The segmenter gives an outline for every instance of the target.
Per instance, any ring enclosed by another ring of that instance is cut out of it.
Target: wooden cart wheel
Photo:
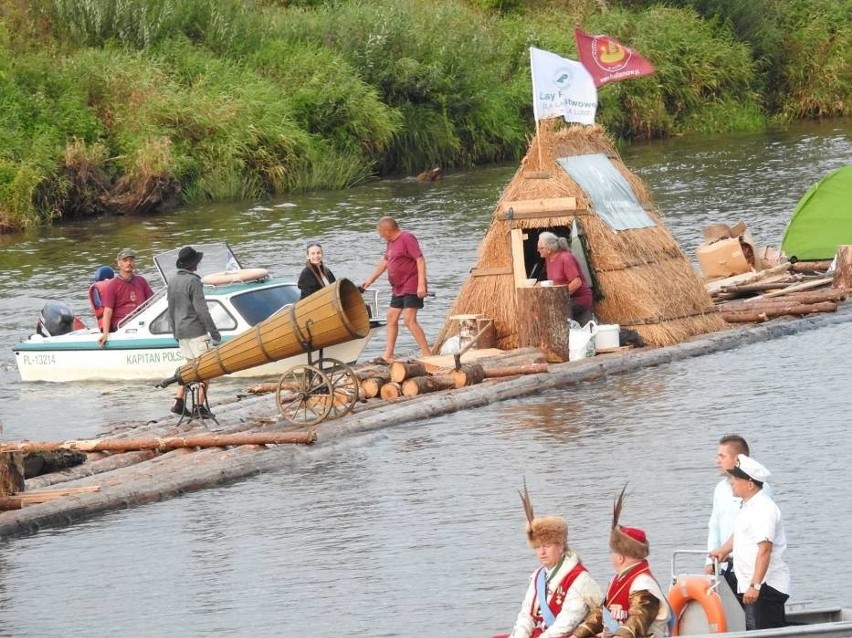
[[[318,424],[328,416],[332,406],[333,388],[328,376],[315,367],[308,365],[297,365],[289,369],[284,373],[279,381],[276,393],[276,400],[282,417],[291,424],[302,426],[306,426]]]
[[[351,367],[339,360],[331,358],[323,358],[320,362],[320,366],[325,375],[329,378],[333,391],[334,400],[332,402],[329,418],[338,418],[350,413],[358,399],[360,382]]]

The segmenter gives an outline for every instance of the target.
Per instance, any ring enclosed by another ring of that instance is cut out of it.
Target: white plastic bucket
[[[598,326],[594,321],[591,321],[581,328],[569,330],[569,361],[574,361],[595,356],[595,337]]]
[[[619,339],[620,326],[617,324],[599,324],[597,327],[597,333],[595,336],[595,344],[596,350],[613,349],[618,348],[620,344]]]

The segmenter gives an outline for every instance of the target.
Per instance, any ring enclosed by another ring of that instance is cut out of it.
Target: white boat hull
[[[52,348],[48,342],[37,348],[38,343],[32,343],[32,349],[15,351],[16,362],[22,381],[64,382],[106,380],[161,380],[173,375],[176,369],[187,362],[172,339],[172,346],[144,347],[125,347],[111,340],[106,348],[99,348],[96,341],[97,333],[93,331],[85,331],[78,340],[76,347]],[[250,378],[278,376],[293,366],[308,363],[308,355],[305,353],[246,370],[227,376]],[[322,352],[323,358],[333,358],[348,363],[355,363],[372,336],[372,330],[367,337],[325,348]],[[313,352],[313,362],[319,358],[319,352]]]

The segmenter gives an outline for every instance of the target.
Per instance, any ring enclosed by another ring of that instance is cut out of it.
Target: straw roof
[[[600,323],[614,323],[636,330],[649,345],[672,345],[692,336],[722,329],[727,325],[717,314],[700,278],[678,244],[663,224],[642,181],[625,167],[611,141],[601,127],[568,126],[551,120],[543,122],[518,170],[504,191],[492,217],[491,223],[479,248],[476,264],[453,304],[437,340],[438,347],[455,332],[457,327],[448,317],[458,314],[482,313],[494,319],[499,348],[518,348],[519,321],[523,320],[524,308],[518,308],[509,233],[511,229],[566,227],[577,217],[584,228],[589,247],[588,259],[603,298],[595,303],[594,311]],[[582,189],[557,162],[557,158],[590,153],[604,153],[628,181],[640,203],[656,223],[655,227],[615,231],[594,212],[592,202]],[[502,212],[520,200],[550,200],[576,197],[576,209],[550,212],[546,216],[522,217],[507,220]]]

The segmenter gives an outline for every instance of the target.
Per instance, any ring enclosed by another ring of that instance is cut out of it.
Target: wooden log
[[[400,383],[391,381],[381,385],[380,394],[381,399],[386,400],[394,399],[402,396],[402,389]]]
[[[757,305],[764,306],[792,304],[792,303],[809,304],[818,303],[826,301],[842,301],[848,296],[845,290],[831,289],[820,291],[804,291],[796,292],[780,297],[758,300],[760,301],[740,300],[727,302],[718,306],[721,312],[730,312],[738,309],[747,310],[751,310]]]
[[[485,378],[495,378],[533,374],[545,373],[549,371],[549,365],[546,363],[534,363],[532,364],[487,368],[483,368]]]
[[[368,378],[382,378],[389,381],[389,365],[369,365],[364,367],[359,367],[353,370],[357,379],[361,381]]]
[[[504,354],[479,359],[475,361],[487,371],[488,369],[520,365],[528,365],[538,363],[546,363],[546,358],[542,352],[536,348],[532,347],[525,347],[514,350],[508,351]]]
[[[738,323],[761,322],[771,318],[783,316],[801,316],[810,314],[835,312],[837,308],[837,303],[833,302],[822,302],[815,304],[800,304],[787,307],[782,306],[759,308],[755,310],[722,313],[723,319],[730,323]]]
[[[568,338],[569,330],[567,319],[571,316],[568,286],[550,287],[537,287],[516,289],[517,311],[519,322],[519,345],[524,346],[532,346],[542,351],[549,362],[560,362],[568,360],[569,342]]]
[[[389,382],[389,378],[375,377],[372,377],[361,380],[360,384],[361,392],[364,398],[373,398],[379,396],[382,386]]]
[[[402,384],[402,394],[405,396],[416,396],[437,391],[451,389],[456,387],[456,381],[453,375],[448,374],[446,375],[437,375],[413,377],[405,380]]]
[[[796,292],[804,290],[809,290],[830,284],[832,280],[830,277],[821,277],[821,278],[800,283],[790,286],[784,289],[770,292],[752,298],[747,300],[750,303],[758,300],[765,299],[787,295],[793,292]]]
[[[723,287],[718,295],[727,294],[742,294],[758,292],[763,292],[769,290],[775,290],[785,288],[800,280],[786,277],[777,281],[764,281],[747,284],[743,284]]]
[[[766,278],[775,275],[789,271],[790,264],[785,262],[771,268],[759,271],[746,273],[712,281],[705,283],[705,288],[711,296],[716,294],[726,287],[735,285],[755,282]]]
[[[19,442],[0,444],[0,452],[13,451],[28,452],[38,452],[65,449],[88,451],[106,451],[119,452],[150,449],[162,451],[180,448],[193,448],[222,447],[248,445],[309,444],[316,440],[316,434],[312,432],[272,432],[244,433],[232,434],[203,434],[134,440],[126,439],[104,439],[48,442]]]
[[[246,392],[253,394],[265,394],[267,393],[276,392],[278,388],[278,382],[266,382],[262,383],[256,384],[247,387]]]
[[[481,365],[474,363],[469,364],[462,364],[459,370],[455,370],[450,373],[453,377],[455,381],[455,387],[460,388],[481,383],[485,377],[485,370]]]
[[[26,481],[27,490],[39,489],[60,483],[75,480],[102,473],[111,472],[132,466],[159,456],[155,450],[143,450],[139,451],[108,455],[103,458],[90,461],[82,465],[67,469],[62,471],[33,478]]]
[[[852,246],[848,245],[839,245],[837,252],[837,260],[832,285],[835,289],[852,290]]]
[[[0,455],[0,496],[8,496],[16,494],[23,491],[25,487],[25,474],[23,460],[23,455],[20,451],[12,450]]]
[[[52,501],[65,496],[76,495],[96,492],[100,490],[100,486],[81,486],[79,487],[70,487],[39,490],[28,492],[23,492],[7,497],[0,497],[0,510],[7,510],[20,509],[24,506]]]
[[[394,361],[390,367],[390,380],[397,383],[402,383],[405,379],[422,376],[426,375],[426,369],[424,365],[417,361]]]
[[[829,268],[832,260],[826,260],[824,261],[799,261],[792,264],[790,270],[797,273],[818,272],[825,273]]]

